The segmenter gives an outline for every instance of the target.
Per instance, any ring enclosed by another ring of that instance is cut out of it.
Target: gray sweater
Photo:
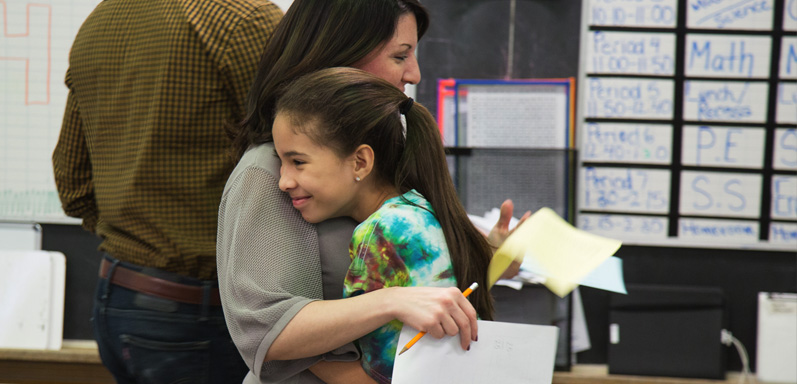
[[[289,197],[278,188],[280,161],[275,155],[273,145],[269,143],[250,148],[236,166],[226,184],[220,205],[217,239],[218,278],[225,317],[234,342],[250,369],[244,383],[322,383],[306,369],[321,360],[336,361],[351,361],[360,359],[356,347],[351,343],[326,354],[298,360],[263,362],[268,349],[279,334],[301,308],[313,300],[341,298],[343,281],[350,262],[348,247],[356,223],[349,219],[334,219],[315,225],[307,223],[291,205]]]

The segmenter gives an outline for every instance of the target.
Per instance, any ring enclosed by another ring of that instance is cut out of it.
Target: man
[[[82,218],[84,228],[102,237],[100,249],[107,254],[101,264],[93,321],[101,358],[119,383],[148,382],[240,382],[248,371],[230,338],[223,317],[216,280],[216,230],[218,207],[224,185],[234,165],[228,155],[230,144],[223,127],[243,118],[248,90],[256,72],[259,56],[283,13],[267,0],[103,0],[83,24],[72,47],[66,81],[69,92],[61,133],[53,155],[55,179],[66,215]]]

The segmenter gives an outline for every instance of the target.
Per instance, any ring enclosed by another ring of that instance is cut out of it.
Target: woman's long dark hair
[[[487,269],[493,253],[485,237],[472,225],[458,197],[448,170],[444,149],[436,123],[427,109],[416,102],[406,113],[406,139],[404,134],[399,109],[408,104],[408,97],[393,85],[364,71],[352,68],[327,68],[301,77],[287,86],[277,102],[276,112],[283,113],[290,119],[296,130],[307,135],[317,143],[330,148],[341,157],[349,156],[361,144],[372,146],[374,153],[374,175],[379,181],[394,186],[402,195],[414,188],[429,201],[444,233],[459,288],[464,290],[474,281],[484,288],[475,291],[470,297],[481,319],[492,319],[493,307],[487,283]]]
[[[270,142],[275,101],[282,85],[310,72],[329,67],[351,66],[391,39],[394,35],[399,18],[403,14],[411,13],[416,17],[418,39],[424,34],[429,24],[429,17],[425,8],[416,0],[296,0],[292,4],[276,29],[261,58],[258,71],[249,94],[246,116],[239,125],[228,127],[228,133],[233,140],[232,156],[238,160],[250,145]]]

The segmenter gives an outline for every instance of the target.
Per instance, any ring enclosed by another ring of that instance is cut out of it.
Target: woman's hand
[[[453,336],[459,333],[463,350],[469,349],[470,342],[478,339],[477,313],[471,303],[466,299],[458,288],[412,287],[401,287],[399,288],[387,288],[382,290],[391,293],[390,302],[396,306],[394,310],[395,317],[403,323],[421,331],[425,331],[429,335],[439,339],[447,335]]]

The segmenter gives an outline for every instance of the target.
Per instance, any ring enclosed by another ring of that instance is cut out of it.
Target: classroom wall
[[[486,79],[566,77],[579,77],[579,40],[581,20],[581,1],[526,0],[479,1],[475,0],[437,0],[425,2],[431,13],[431,27],[419,45],[418,54],[424,79],[418,87],[418,101],[436,111],[436,84],[438,78],[469,78]],[[726,295],[730,331],[746,346],[754,369],[756,351],[757,291],[797,292],[797,252],[725,249],[660,247],[625,245],[616,254],[623,259],[625,277],[627,284],[653,284],[673,286],[709,286],[721,288]],[[609,300],[613,294],[583,286],[581,290],[592,346],[591,350],[577,354],[576,363],[607,364]],[[733,348],[727,352],[728,370],[741,370],[741,361]],[[577,92],[583,91],[583,84],[577,84]],[[510,50],[509,41],[515,45]]]

